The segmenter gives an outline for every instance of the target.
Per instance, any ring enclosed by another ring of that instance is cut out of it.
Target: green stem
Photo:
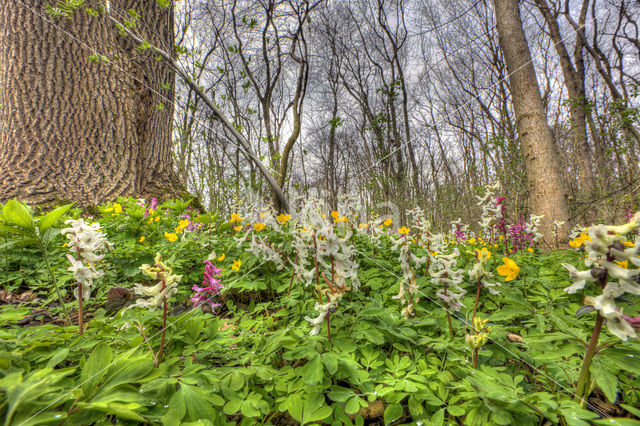
[[[56,290],[57,295],[65,316],[69,325],[73,324],[72,323],[71,319],[65,305],[64,299],[62,297],[61,293],[54,275],[50,265],[46,249],[44,247],[40,238],[38,239],[39,246],[43,254],[50,276],[51,281],[54,286]]]
[[[450,336],[450,339],[453,340],[454,338],[454,333],[451,318],[449,311],[448,306],[445,305],[446,309],[447,318]]]
[[[477,290],[473,313],[472,318],[472,325],[476,316],[478,304],[479,299],[482,285],[480,279],[478,279],[477,284]]]
[[[589,381],[589,369],[597,348],[597,344],[604,320],[604,318],[598,313],[595,325],[583,362],[581,371],[576,389],[576,400],[583,404],[585,399],[588,397]]]

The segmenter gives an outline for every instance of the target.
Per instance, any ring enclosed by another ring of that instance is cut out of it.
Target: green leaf
[[[84,395],[87,399],[94,394],[100,381],[106,376],[110,362],[111,362],[113,355],[111,347],[107,343],[103,342],[98,344],[92,352],[82,371],[80,379],[82,384],[81,387]]]
[[[403,413],[403,407],[399,404],[391,404],[385,409],[384,413],[384,417],[385,425],[388,425],[393,422],[397,420],[401,417]]]
[[[314,359],[308,362],[302,368],[302,378],[305,384],[314,385],[322,381],[323,375],[323,367],[321,359],[318,355]]]
[[[94,402],[96,403],[80,404],[79,405],[87,409],[91,409],[111,414],[123,419],[145,422],[145,419],[133,410],[141,407],[137,404],[131,402],[126,404],[115,402],[104,403],[100,402]]]
[[[209,401],[207,400],[205,391],[201,388],[193,386],[182,384],[181,389],[183,392],[187,412],[189,417],[194,421],[202,419],[209,419],[216,418],[216,412]]]
[[[184,398],[183,388],[180,388],[171,398],[169,404],[169,408],[166,414],[162,418],[163,424],[180,424],[181,420],[182,420],[186,413],[186,406]]]
[[[9,200],[5,206],[4,205],[3,214],[4,219],[8,224],[17,226],[26,230],[33,231],[34,229],[33,218],[31,213],[25,205],[16,200]]]
[[[612,371],[610,366],[606,365],[601,359],[596,359],[592,364],[590,370],[598,386],[603,392],[609,401],[615,404],[617,398],[618,388],[618,378],[614,371]]]
[[[64,206],[59,207],[52,211],[46,214],[46,215],[39,219],[38,224],[39,230],[41,234],[45,234],[43,233],[52,226],[56,224],[60,218],[66,214],[67,212],[75,203],[71,203]]]

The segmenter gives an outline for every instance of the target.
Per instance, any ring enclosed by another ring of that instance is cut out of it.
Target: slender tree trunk
[[[579,74],[577,70],[581,64],[574,67],[562,38],[557,20],[557,14],[552,14],[546,0],[535,0],[542,14],[549,29],[552,41],[558,54],[569,99],[570,109],[570,121],[579,173],[580,190],[588,195],[594,190],[594,178],[591,149],[588,143],[585,112],[586,102],[583,78]],[[576,52],[581,58],[581,48],[580,52]]]
[[[519,135],[524,153],[530,196],[530,206],[534,214],[544,215],[541,224],[541,232],[551,245],[555,244],[552,238],[555,220],[568,222],[568,211],[565,186],[560,170],[557,151],[554,145],[551,131],[547,123],[529,48],[525,36],[517,0],[495,0],[495,12],[500,44],[503,50],[509,74],[509,79]],[[566,241],[568,226],[564,226],[558,239],[562,243]]]

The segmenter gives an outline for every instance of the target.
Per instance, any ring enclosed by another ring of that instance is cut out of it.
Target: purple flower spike
[[[199,306],[205,302],[209,304],[212,310],[221,305],[213,302],[209,297],[210,296],[219,295],[220,290],[225,287],[220,283],[220,274],[224,269],[217,268],[211,261],[207,260],[203,262],[205,266],[205,271],[204,269],[202,288],[194,284],[192,289],[195,293],[191,300],[193,304],[194,308]]]

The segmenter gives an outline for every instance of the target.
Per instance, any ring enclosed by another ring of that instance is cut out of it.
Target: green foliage
[[[398,301],[391,298],[398,292],[400,267],[388,236],[375,245],[367,235],[354,233],[350,240],[358,254],[360,291],[345,294],[337,311],[331,314],[331,344],[324,326],[319,335],[309,336],[311,326],[304,316],[314,316],[316,299],[313,287],[296,282],[289,292],[292,270],[259,259],[236,242],[259,218],[247,218],[239,225],[217,215],[191,211],[188,201],[169,201],[152,210],[130,199],[119,199],[116,203],[99,207],[92,220],[99,222],[115,249],[107,253],[99,268],[105,271],[85,309],[93,313],[83,336],[77,336],[75,327],[38,323],[37,318],[24,326],[17,322],[38,310],[47,309],[54,317],[60,312],[41,249],[32,244],[5,245],[45,235],[50,268],[58,279],[64,299],[71,300],[71,286],[64,287],[67,270],[65,240],[54,227],[67,215],[77,218],[83,213],[68,204],[40,217],[20,202],[8,202],[2,209],[1,229],[6,242],[0,254],[0,287],[15,294],[30,289],[38,294],[39,304],[0,305],[0,411],[7,424],[99,424],[104,422],[182,424],[281,424],[288,422],[361,425],[369,421],[391,424],[553,424],[584,425],[607,420],[601,405],[580,406],[572,397],[593,323],[593,314],[574,317],[584,295],[561,291],[571,283],[560,262],[580,263],[579,251],[525,252],[510,256],[522,269],[516,280],[501,285],[499,295],[482,294],[478,314],[490,318],[491,338],[479,351],[479,369],[473,369],[470,350],[464,339],[473,309],[475,291],[466,294],[462,310],[454,315],[455,338],[450,341],[445,311],[435,301],[435,289],[424,270],[415,272],[421,299],[414,302],[414,318],[401,317]],[[628,417],[637,416],[640,403],[640,345],[637,340],[619,342],[605,331],[591,370],[595,399],[607,400]],[[145,282],[138,266],[151,263],[159,251],[177,274],[183,275],[167,323],[164,359],[156,369],[152,349],[160,347],[162,320],[160,313],[132,307],[116,314],[106,311],[105,296],[113,286],[132,287],[134,282]],[[190,301],[193,284],[201,286],[204,260],[210,257],[222,269],[223,293],[213,301],[220,304],[215,315],[198,309],[183,311],[177,308]],[[292,225],[284,224],[280,230],[270,226],[258,233],[294,260]],[[474,250],[483,244],[459,244],[461,266],[468,269],[474,264]],[[484,245],[494,253],[486,267],[495,272],[505,247]],[[623,312],[637,316],[638,307],[630,303]],[[201,230],[191,232],[183,226],[185,219]],[[232,269],[235,260],[243,261],[237,270]]]

